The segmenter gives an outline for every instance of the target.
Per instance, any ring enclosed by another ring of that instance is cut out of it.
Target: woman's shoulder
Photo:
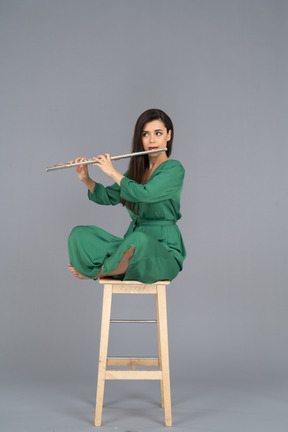
[[[181,170],[185,171],[185,170],[183,166],[180,162],[180,161],[173,159],[168,159],[168,160],[161,164],[160,166],[160,168],[162,164],[162,169],[174,169]]]

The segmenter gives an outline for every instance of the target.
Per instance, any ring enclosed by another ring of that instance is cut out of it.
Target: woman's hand
[[[118,172],[114,167],[112,163],[110,154],[106,153],[105,155],[100,155],[92,159],[95,160],[95,166],[99,167],[102,171],[120,185],[121,180],[124,176]],[[95,182],[90,178],[88,170],[88,165],[80,165],[75,168],[78,176],[81,181],[87,186],[89,190],[93,193],[93,191],[95,186]],[[82,158],[80,157],[75,159],[75,161],[71,161],[68,163],[75,163],[83,162],[87,160],[87,158]]]
[[[90,178],[88,170],[88,165],[80,165],[75,167],[77,174],[79,178],[87,187],[90,191],[92,193],[93,193],[95,186],[95,182]],[[75,161],[69,161],[69,163],[76,163],[83,162],[87,160],[87,158],[83,158],[79,157],[80,158],[76,158]]]
[[[81,165],[75,167],[77,174],[80,180],[83,182],[87,181],[89,178],[88,165]],[[83,162],[87,160],[87,158],[79,157],[74,160],[76,161],[69,161],[69,163],[76,163]]]
[[[106,153],[105,155],[100,155],[92,159],[95,159],[96,164],[104,173],[110,177],[119,185],[123,177],[123,175],[118,172],[114,167],[111,161],[111,157],[110,154]]]
[[[106,153],[105,155],[100,155],[95,158],[94,157],[96,163],[95,165],[99,167],[104,173],[110,177],[112,177],[115,172],[117,172],[114,167],[111,161],[111,157],[110,154]]]

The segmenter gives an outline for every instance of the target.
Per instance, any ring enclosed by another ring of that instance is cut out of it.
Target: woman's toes
[[[78,272],[69,262],[68,267],[69,269],[73,275],[74,276],[80,279],[88,279],[90,278],[86,277]]]

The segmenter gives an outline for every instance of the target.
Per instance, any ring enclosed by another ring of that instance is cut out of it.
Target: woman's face
[[[164,148],[166,147],[167,143],[171,138],[171,131],[167,131],[167,130],[164,124],[161,120],[154,120],[145,124],[142,133],[142,140],[143,146],[145,151]],[[155,153],[156,157],[159,153]]]

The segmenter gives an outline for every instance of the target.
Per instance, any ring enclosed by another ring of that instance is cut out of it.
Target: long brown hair
[[[142,134],[145,124],[154,120],[161,120],[164,124],[167,130],[167,132],[171,131],[171,137],[167,144],[167,149],[166,154],[168,158],[171,153],[172,149],[172,145],[174,133],[174,129],[173,124],[169,116],[163,111],[159,109],[149,109],[141,114],[138,119],[135,126],[133,138],[132,143],[132,152],[138,152],[144,150],[142,142]],[[135,181],[141,185],[143,178],[145,171],[149,166],[149,159],[147,154],[142,156],[132,157],[130,160],[127,176],[130,179]],[[136,214],[135,204],[122,199],[120,199],[121,203],[131,210]]]

